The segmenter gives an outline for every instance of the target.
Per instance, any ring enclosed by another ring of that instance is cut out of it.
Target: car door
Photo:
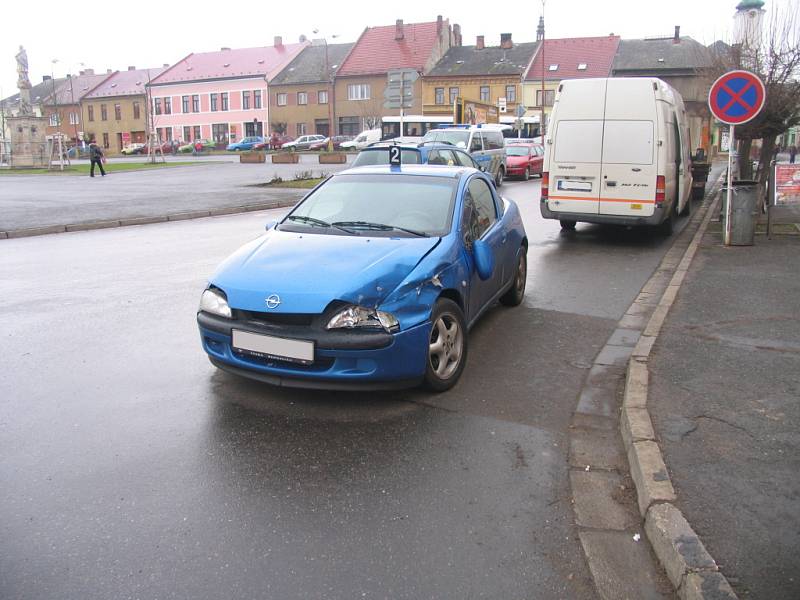
[[[504,271],[504,251],[507,237],[498,218],[497,207],[491,185],[481,176],[475,175],[468,182],[463,202],[462,234],[471,269],[468,305],[468,320],[473,320],[490,301],[501,287],[507,275]],[[472,254],[472,243],[478,239],[482,240],[490,247],[494,260],[494,269],[491,277],[484,281],[478,275]]]
[[[481,166],[483,171],[491,174],[490,165],[490,157],[485,151],[483,136],[481,132],[475,130],[471,137],[468,149],[470,156]]]

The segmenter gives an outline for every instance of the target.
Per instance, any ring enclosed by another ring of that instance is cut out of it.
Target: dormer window
[[[587,70],[587,63],[579,63],[577,67],[577,69],[582,71]]]
[[[559,65],[557,64],[550,64],[548,70],[552,72],[559,70],[558,69]]]

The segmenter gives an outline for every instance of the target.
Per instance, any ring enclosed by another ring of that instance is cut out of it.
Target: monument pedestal
[[[49,166],[50,158],[48,144],[46,137],[46,127],[49,120],[45,117],[37,117],[33,115],[21,115],[14,117],[8,117],[7,121],[11,136],[10,167],[15,168],[45,168]]]

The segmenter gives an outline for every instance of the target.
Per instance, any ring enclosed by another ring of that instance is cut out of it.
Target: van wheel
[[[674,230],[674,212],[675,211],[671,210],[669,216],[658,226],[658,230],[661,235],[665,237],[668,237],[672,235]]]
[[[435,392],[443,392],[453,387],[457,382],[463,371],[467,357],[467,331],[466,322],[460,307],[454,302],[446,298],[440,298],[436,303],[432,312],[431,319],[432,326],[429,338],[429,345],[424,382],[425,387]]]
[[[681,216],[690,216],[692,211],[692,200],[691,195],[687,200],[685,205],[683,209],[680,213]]]
[[[525,181],[528,181],[530,178],[530,168],[528,167],[526,167],[523,178],[524,178]]]
[[[497,175],[495,179],[495,183],[497,188],[501,187],[503,183],[504,177],[505,172],[503,168],[501,167],[498,171]]]
[[[566,220],[560,220],[560,223],[562,230],[569,231],[574,231],[576,228],[576,221]]]

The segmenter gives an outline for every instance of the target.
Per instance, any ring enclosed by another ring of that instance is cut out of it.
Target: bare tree
[[[380,127],[382,119],[382,100],[377,98],[373,98],[362,102],[358,102],[359,112],[364,124],[365,129],[372,129]]]
[[[745,69],[757,74],[765,84],[766,94],[764,107],[757,117],[748,123],[735,126],[736,139],[740,141],[738,160],[739,174],[745,180],[753,177],[750,155],[753,141],[761,139],[757,179],[764,187],[768,176],[769,165],[774,155],[777,137],[800,122],[800,22],[797,3],[793,2],[781,9],[775,8],[771,13],[761,39],[747,40],[743,43],[715,53],[715,66],[719,74],[732,69]]]

